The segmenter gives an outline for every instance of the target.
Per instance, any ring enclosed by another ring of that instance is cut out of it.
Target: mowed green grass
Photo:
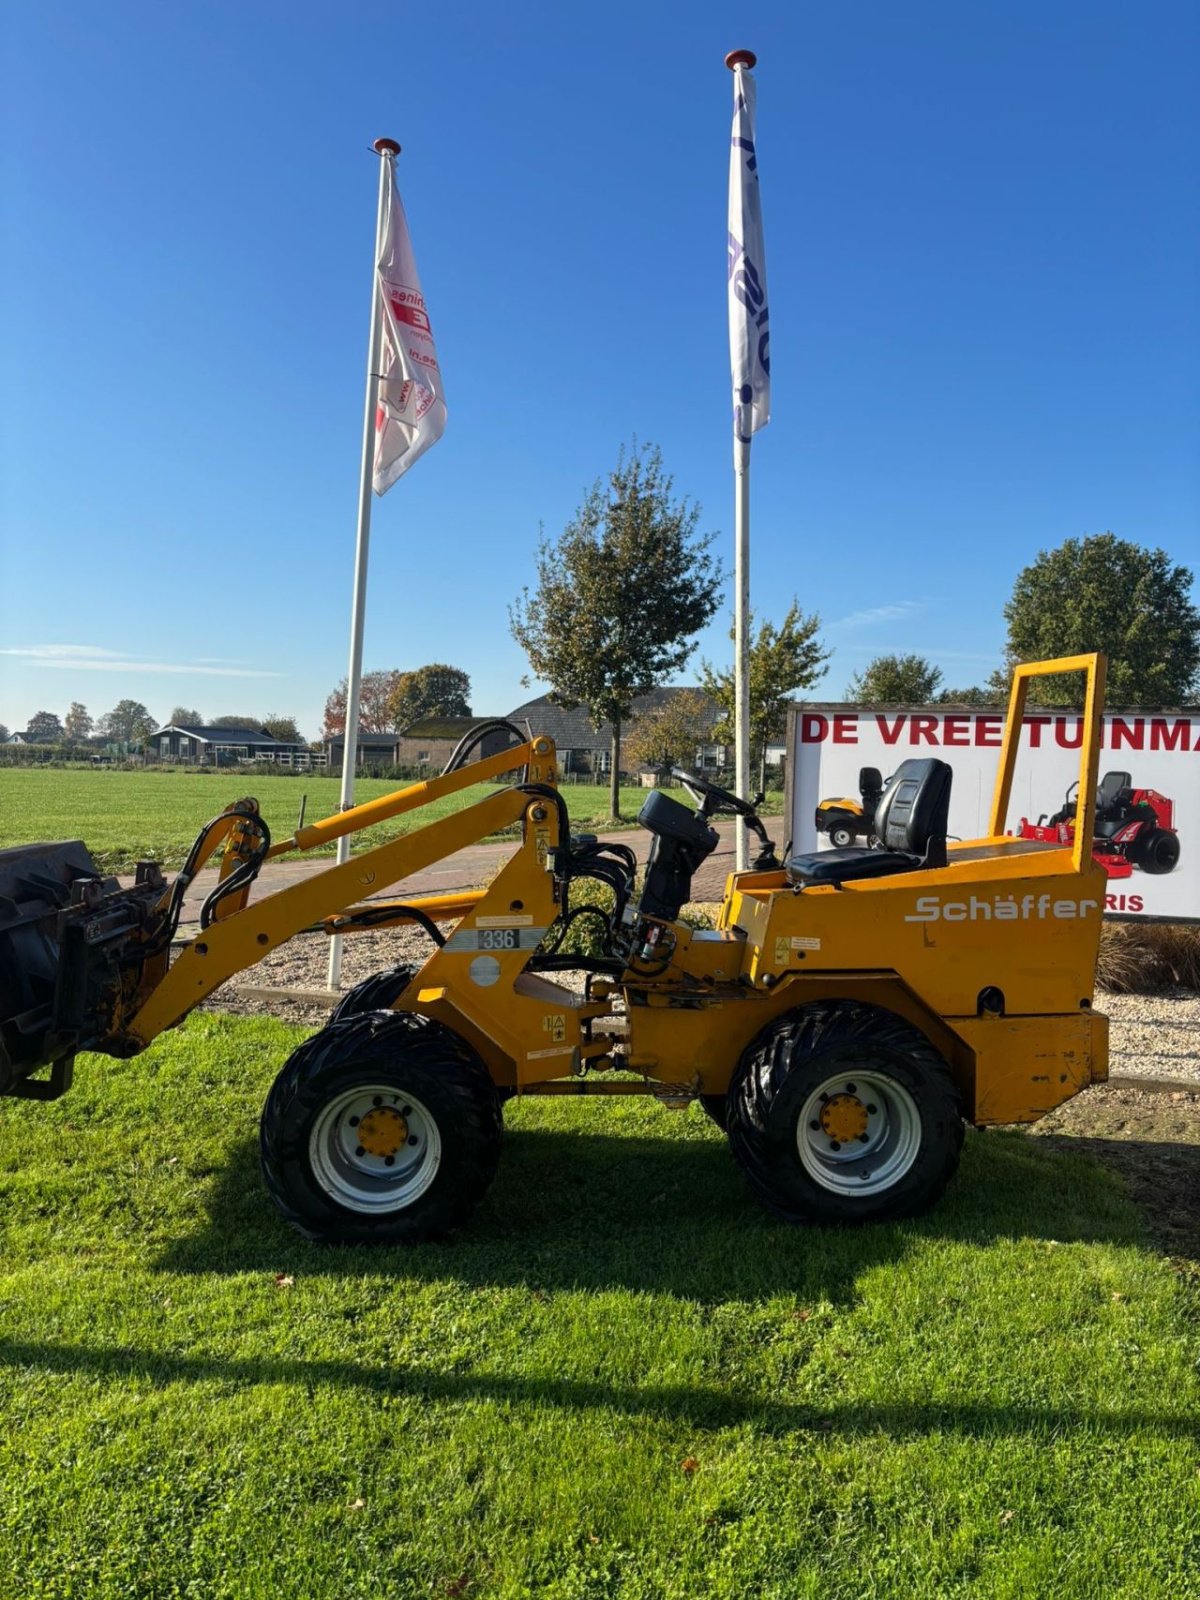
[[[852,1232],[794,1231],[767,1218],[750,1199],[718,1133],[697,1110],[676,1114],[642,1102],[530,1101],[511,1107],[501,1173],[470,1228],[448,1243],[410,1250],[327,1250],[306,1244],[277,1221],[258,1184],[255,1121],[270,1079],[300,1036],[295,1028],[197,1015],[137,1061],[80,1060],[75,1090],[53,1106],[0,1102],[0,1593],[14,1597],[298,1597],[548,1597],[552,1600],[826,1599],[1186,1597],[1200,1593],[1196,1295],[1184,1276],[1144,1246],[1139,1218],[1101,1169],[1018,1134],[969,1135],[961,1174],[939,1210],[919,1222]]]
[[[143,771],[0,768],[0,846],[79,838],[89,847],[99,866],[109,871],[130,870],[139,859],[155,859],[170,867],[179,867],[203,823],[246,793],[257,797],[274,838],[285,838],[294,832],[302,796],[307,795],[305,822],[315,822],[339,810],[339,779],[315,775],[293,777],[239,773],[236,769],[205,772],[152,768]],[[355,838],[355,849],[364,849],[400,835],[495,792],[494,785],[481,784],[370,829]],[[568,785],[563,790],[573,824],[582,827],[605,823],[610,811],[607,786]],[[360,779],[356,786],[356,801],[368,801],[406,786],[404,780]],[[622,806],[627,818],[637,816],[645,791],[629,789]]]

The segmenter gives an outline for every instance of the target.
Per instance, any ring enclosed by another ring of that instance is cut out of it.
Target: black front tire
[[[772,1023],[749,1047],[736,1070],[729,1092],[728,1128],[732,1150],[756,1195],[769,1210],[791,1223],[839,1224],[875,1222],[921,1214],[937,1202],[957,1167],[964,1134],[958,1094],[944,1060],[920,1032],[888,1010],[849,1001],[826,1001],[804,1006]]]
[[[1178,835],[1172,831],[1161,829],[1151,829],[1137,839],[1135,863],[1145,872],[1152,875],[1163,875],[1172,871],[1180,859],[1180,843]]]
[[[410,964],[401,964],[392,969],[373,974],[348,990],[331,1012],[329,1020],[331,1024],[372,1011],[390,1008],[408,986],[418,968]]]
[[[374,1011],[328,1025],[293,1052],[269,1092],[260,1124],[261,1165],[267,1190],[283,1217],[304,1236],[321,1242],[409,1244],[443,1236],[464,1222],[493,1179],[498,1164],[503,1128],[499,1099],[488,1070],[476,1053],[449,1029],[424,1017],[402,1012]],[[373,1106],[380,1113],[370,1141],[380,1153],[355,1146]],[[389,1136],[396,1148],[387,1160]]]
[[[723,1131],[727,1131],[728,1099],[727,1094],[702,1094],[697,1097],[702,1109],[712,1122]]]
[[[856,836],[853,830],[844,823],[832,823],[828,829],[828,836],[832,845],[836,848],[845,848],[853,845]]]

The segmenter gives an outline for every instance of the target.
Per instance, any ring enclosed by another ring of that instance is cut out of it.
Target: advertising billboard
[[[905,758],[937,757],[953,769],[949,825],[951,838],[968,839],[986,836],[1005,720],[1001,709],[950,706],[874,709],[842,704],[795,704],[788,718],[786,806],[793,852],[805,852],[840,844],[870,842],[872,768],[884,782]],[[1110,871],[1106,907],[1111,916],[1200,921],[1200,709],[1162,712],[1113,710],[1104,716],[1095,848]],[[1005,832],[1050,839],[1069,838],[1082,732],[1079,712],[1036,707],[1025,716]],[[865,800],[859,784],[865,768],[868,779]]]

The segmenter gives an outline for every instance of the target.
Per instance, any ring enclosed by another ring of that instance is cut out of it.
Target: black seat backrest
[[[952,776],[952,769],[946,762],[930,758],[903,761],[890,779],[876,810],[875,831],[884,850],[904,852],[924,858],[939,855],[944,859]]]
[[[1115,803],[1121,791],[1131,786],[1131,774],[1127,772],[1110,771],[1104,775],[1099,787],[1097,797],[1097,804],[1099,808],[1109,807]]]
[[[880,770],[873,767],[862,767],[859,774],[859,790],[864,806],[873,807],[877,804],[883,790],[883,782]]]

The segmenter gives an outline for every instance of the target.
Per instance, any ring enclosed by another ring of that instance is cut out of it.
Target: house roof
[[[492,719],[473,716],[430,716],[419,720],[403,728],[396,737],[413,738],[448,739],[457,740],[480,723]]]
[[[295,741],[282,741],[263,731],[246,728],[217,727],[202,725],[182,725],[170,724],[158,729],[153,737],[170,732],[176,732],[210,743],[267,746],[289,749],[299,747]]]
[[[527,720],[534,734],[545,734],[552,738],[559,749],[602,750],[610,745],[612,733],[611,724],[605,722],[598,729],[594,727],[586,708],[582,706],[570,708],[555,703],[550,694],[546,694],[529,701],[509,713],[509,719],[521,727]],[[695,685],[658,688],[633,700],[633,719],[657,709],[682,692],[690,692],[704,695],[707,709],[705,720],[709,731],[719,719],[719,708]]]

